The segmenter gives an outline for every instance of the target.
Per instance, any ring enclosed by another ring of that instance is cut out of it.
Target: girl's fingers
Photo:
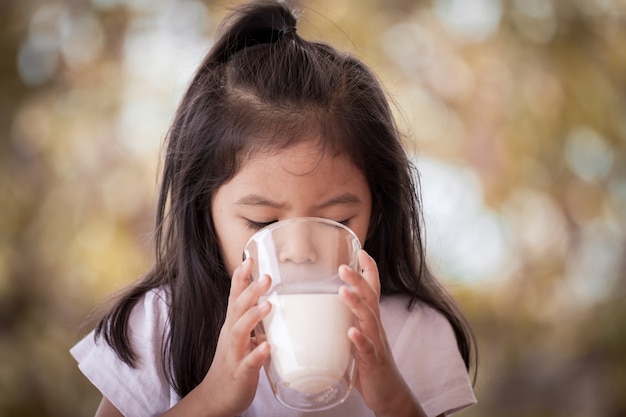
[[[227,330],[228,328],[229,340],[227,344],[238,356],[243,357],[251,347],[250,339],[250,335],[254,328],[269,312],[271,305],[267,302],[259,302],[259,297],[267,291],[271,283],[269,276],[265,276],[257,281],[250,282],[251,271],[253,263],[253,259],[248,259],[238,266],[233,274],[229,299],[227,317],[224,325]]]
[[[353,292],[359,295],[359,297],[363,300],[375,311],[379,311],[379,295],[375,288],[366,280],[364,276],[345,265],[342,265],[339,270],[339,275],[342,280],[348,284],[349,284]],[[376,276],[377,278],[377,271]]]
[[[380,309],[379,305],[380,291],[380,286],[378,270],[375,261],[365,251],[361,250],[358,255],[362,273],[355,271],[344,265],[339,269],[339,276],[351,287],[342,287],[339,292],[340,296],[352,311],[358,322],[358,329],[353,327],[351,339],[361,354],[375,358],[377,353],[385,350],[386,338],[380,322]]]
[[[257,304],[259,297],[265,293],[269,289],[271,282],[270,277],[266,275],[262,277],[257,281],[251,283],[241,284],[241,275],[247,272],[247,277],[250,277],[250,265],[246,266],[245,263],[241,265],[242,269],[235,272],[233,276],[233,285],[236,285],[234,280],[240,280],[240,285],[246,285],[241,289],[231,290],[231,293],[229,301],[229,310],[232,311],[233,319],[238,320],[244,313]]]
[[[250,283],[250,278],[252,269],[253,259],[248,258],[241,264],[236,268],[233,274],[231,281],[231,285],[229,297],[229,304],[231,304],[231,300],[236,300]]]
[[[349,338],[356,348],[360,359],[360,363],[367,365],[374,365],[380,363],[380,358],[378,354],[376,347],[372,341],[368,338],[360,331],[353,327],[349,329],[348,336]]]
[[[233,326],[231,332],[233,339],[233,343],[240,349],[244,350],[249,348],[251,341],[250,334],[258,323],[270,313],[271,305],[268,301],[261,301],[258,305],[254,306],[245,312],[236,322]]]
[[[270,354],[270,346],[268,342],[264,341],[257,346],[244,358],[239,367],[238,371],[243,379],[249,379],[258,377],[260,367]]]
[[[376,294],[377,298],[380,298],[380,291],[381,293],[380,285],[379,272],[375,260],[368,254],[364,250],[360,250],[358,254],[358,258],[359,264],[362,270],[362,274],[365,279],[369,284]]]
[[[382,343],[381,328],[377,314],[368,303],[363,300],[358,294],[347,287],[341,287],[339,291],[339,295],[347,304],[355,316],[358,322],[358,326],[361,332],[368,336],[370,340],[375,341],[374,345],[378,347],[382,347]]]

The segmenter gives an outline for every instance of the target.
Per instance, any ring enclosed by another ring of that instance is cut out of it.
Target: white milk
[[[263,322],[264,329],[271,348],[271,361],[283,383],[295,390],[308,393],[317,393],[335,384],[342,378],[348,367],[351,356],[351,343],[346,335],[353,322],[353,314],[336,293],[332,294],[273,294],[265,298],[272,303],[271,313]]]

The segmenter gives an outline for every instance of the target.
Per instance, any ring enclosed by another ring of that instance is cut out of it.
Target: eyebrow
[[[330,199],[316,206],[317,209],[325,208],[336,205],[353,205],[361,203],[361,199],[354,194],[347,192],[342,194],[341,194]]]
[[[265,206],[275,208],[282,208],[285,203],[276,202],[254,193],[245,196],[236,201],[235,204],[243,206]],[[316,209],[321,209],[337,205],[353,205],[361,203],[361,200],[357,195],[347,192],[333,197],[315,206]]]
[[[267,199],[257,194],[249,194],[234,202],[238,205],[249,206],[266,206],[276,208],[282,208],[283,204]]]

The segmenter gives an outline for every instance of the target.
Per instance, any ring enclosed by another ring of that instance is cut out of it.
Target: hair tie
[[[244,34],[237,39],[230,52],[230,53],[225,56],[225,60],[227,60],[236,53],[248,47],[256,46],[266,44],[273,44],[288,34],[297,32],[295,25],[284,29],[264,28],[250,31]]]
[[[282,29],[280,32],[280,37],[283,37],[288,34],[297,32],[297,28],[294,26],[292,26],[285,29]]]

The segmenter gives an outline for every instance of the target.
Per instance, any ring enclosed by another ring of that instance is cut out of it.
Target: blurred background
[[[461,416],[626,416],[626,14],[625,0],[312,0],[305,3],[299,33],[357,54],[377,72],[397,106],[397,117],[421,173],[430,262],[468,314],[478,336],[481,354],[476,391],[479,403]],[[189,0],[1,0],[0,5],[0,416],[88,416],[93,414],[101,396],[80,373],[67,350],[85,333],[80,324],[107,296],[143,274],[152,262],[152,231],[161,143],[187,81],[212,43],[216,27],[233,2]]]

